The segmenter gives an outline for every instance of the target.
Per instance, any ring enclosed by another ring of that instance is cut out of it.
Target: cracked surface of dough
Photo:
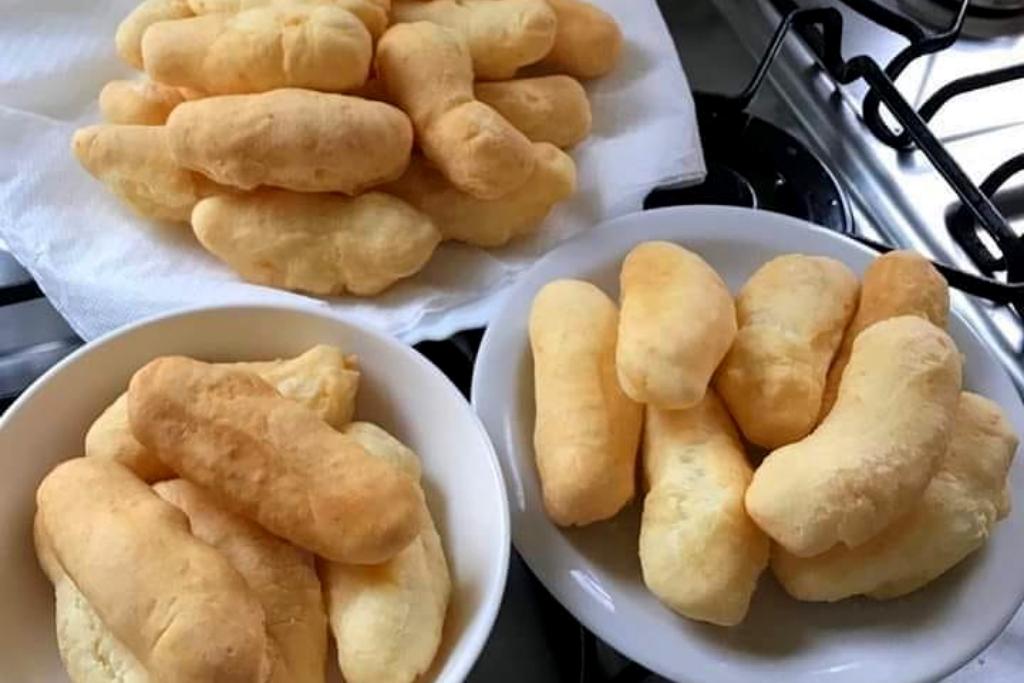
[[[255,595],[265,614],[267,634],[272,644],[272,672],[268,683],[324,683],[327,645],[327,625],[320,585],[312,555],[271,534],[255,523],[220,508],[212,497],[197,486],[181,478],[156,484],[153,489],[160,497],[183,512],[188,518],[191,531],[197,538],[217,549],[242,577]]]
[[[621,307],[616,355],[616,367],[620,386],[633,400],[663,408],[685,408],[701,402],[716,369],[732,345],[737,330],[736,311],[731,292],[716,271],[697,254],[671,242],[652,241],[639,244],[627,254],[620,271]]]
[[[916,505],[949,446],[961,384],[961,357],[952,339],[941,329],[917,316],[902,316],[878,322],[857,336],[835,406],[826,419],[808,437],[771,452],[758,468],[746,495],[747,511],[767,534],[793,554],[804,557],[820,554],[840,543],[853,548],[866,542]]]
[[[43,481],[36,494],[39,511],[39,538],[53,555],[43,563],[53,578],[54,561],[88,601],[115,639],[129,650],[155,681],[170,683],[262,683],[268,674],[270,662],[263,610],[243,579],[217,551],[192,536],[185,516],[154,494],[151,489],[119,464],[94,459],[75,458],[58,465]]]
[[[744,511],[744,494],[753,474],[734,424],[715,393],[709,390],[699,403],[685,410],[664,410],[647,406],[642,450],[643,468],[649,489],[644,500],[639,543],[639,552],[645,584],[660,600],[683,616],[724,626],[739,624],[745,617],[760,575],[768,563],[769,540]]]
[[[115,638],[85,597],[67,576],[54,555],[37,511],[33,525],[33,539],[41,568],[54,586],[55,596],[55,621],[58,650],[71,683],[150,683],[150,677],[143,666],[125,645]]]
[[[302,0],[303,4],[332,6],[347,10],[360,19],[374,39],[378,39],[388,25],[388,3],[375,0]],[[295,5],[294,0],[189,0],[189,5],[194,14],[199,15],[214,13],[235,13],[251,9],[269,6],[282,6]]]
[[[254,374],[172,355],[151,361],[134,375],[129,386],[129,417],[134,436],[176,472],[211,493],[224,508],[255,521],[273,533],[330,560],[354,563],[378,563],[395,555],[418,534],[418,494],[415,482],[397,467],[370,456],[356,441],[334,430],[309,409],[280,395],[272,386]]]
[[[99,107],[104,121],[113,124],[142,125],[163,125],[173,108],[179,104],[201,94],[187,91],[171,86],[147,80],[136,81],[122,80],[115,80],[107,83],[99,94]]]
[[[997,522],[1009,513],[1007,477],[1018,443],[1018,438],[999,406],[984,397],[965,392],[960,395],[950,446],[941,460],[937,471],[914,508],[857,549],[838,546],[820,555],[808,558],[797,557],[780,548],[773,549],[772,568],[781,585],[796,599],[811,601],[835,601],[862,593],[877,599],[890,599],[915,591],[946,572],[986,542]]]

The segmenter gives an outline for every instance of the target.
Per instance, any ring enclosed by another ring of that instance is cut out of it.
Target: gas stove
[[[790,0],[659,0],[695,94],[709,175],[700,187],[654,189],[645,206],[706,203],[748,206],[795,215],[836,230],[879,248],[914,248],[940,265],[953,286],[988,298],[955,293],[954,306],[1000,357],[1020,388],[1024,386],[1024,295],[1005,284],[1024,279],[1024,249],[1016,240],[1024,225],[1024,122],[1024,0]],[[505,599],[493,634],[470,681],[654,682],[660,680],[600,642],[553,600],[513,553]],[[0,412],[38,374],[82,343],[0,244]],[[908,137],[883,105],[874,115],[876,95],[849,65],[861,54],[884,68],[911,44],[942,48],[911,61],[892,81],[908,110],[928,110],[934,94],[963,91],[928,118],[927,150]],[[1018,680],[1024,665],[1024,621],[1020,617],[989,649],[949,680],[1007,682]],[[467,393],[481,331],[474,330],[416,347]],[[998,85],[972,90],[978,79],[947,85],[982,72]],[[836,26],[836,15],[843,24],[825,40],[815,34],[824,25]],[[959,196],[945,176],[960,179]],[[798,13],[811,8],[826,8],[824,13]],[[961,175],[942,166],[950,159]],[[788,19],[794,30],[778,30]],[[775,45],[774,60],[763,59]],[[939,157],[939,171],[929,157]]]
[[[912,248],[960,272],[1005,282],[1024,280],[1024,253],[1018,236],[1024,228],[1024,111],[1019,103],[1024,101],[1024,13],[1005,10],[1000,17],[958,1],[956,11],[934,0],[754,0],[713,0],[715,5],[747,50],[760,58],[786,15],[796,10],[829,7],[841,18],[842,56],[853,64],[857,55],[866,55],[892,75],[896,93],[924,118],[938,152],[954,165],[967,184],[960,190],[977,194],[982,207],[968,205],[951,186],[948,167],[939,171],[928,147],[912,141],[862,77],[840,84],[815,52],[812,26],[785,40],[767,75],[773,95],[784,103],[785,117],[810,149],[835,173],[852,206],[857,233],[894,246]],[[968,285],[961,289],[992,296],[996,301],[956,294],[953,304],[1000,357],[1019,386],[1024,386],[1024,335],[1019,294],[1010,288],[975,289]],[[980,208],[1000,226],[982,229],[974,214]],[[970,26],[970,37],[960,32]],[[980,194],[992,196],[990,204]]]

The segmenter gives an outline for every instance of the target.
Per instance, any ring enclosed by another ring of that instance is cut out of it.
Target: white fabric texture
[[[595,123],[591,137],[571,152],[578,168],[578,194],[555,209],[537,235],[489,252],[451,243],[442,245],[424,271],[374,299],[343,297],[322,300],[245,283],[200,247],[186,226],[161,225],[138,218],[77,165],[68,147],[74,129],[98,121],[97,95],[110,79],[132,77],[133,72],[116,58],[113,41],[116,25],[131,9],[135,0],[83,3],[76,0],[6,0],[0,30],[0,236],[78,333],[88,340],[139,318],[182,307],[204,304],[300,301],[327,305],[347,317],[395,334],[410,343],[485,324],[503,292],[519,273],[556,244],[604,220],[640,209],[643,197],[656,185],[700,181],[705,173],[691,94],[671,39],[654,0],[594,0],[618,19],[627,38],[622,63],[612,75],[587,83]]]

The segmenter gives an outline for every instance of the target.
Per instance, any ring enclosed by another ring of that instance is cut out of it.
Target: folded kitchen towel
[[[627,41],[621,65],[613,74],[586,84],[592,102],[594,125],[592,136],[571,152],[578,167],[579,193],[555,209],[537,235],[489,252],[457,244],[443,244],[423,272],[373,299],[342,297],[323,300],[246,283],[198,246],[187,227],[155,224],[137,217],[78,166],[68,147],[74,129],[98,121],[97,95],[110,79],[132,77],[132,71],[115,57],[113,38],[117,23],[133,8],[133,0],[85,3],[74,0],[8,0],[0,28],[0,236],[78,333],[87,340],[143,317],[178,308],[203,304],[299,302],[330,307],[351,319],[377,327],[411,342],[447,336],[457,330],[485,324],[504,289],[541,255],[564,240],[604,220],[640,209],[644,196],[657,185],[700,181],[705,173],[691,94],[671,39],[654,0],[593,0],[619,20]]]

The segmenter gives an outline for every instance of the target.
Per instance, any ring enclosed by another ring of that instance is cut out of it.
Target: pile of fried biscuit
[[[887,600],[917,590],[981,547],[1011,506],[1007,478],[1019,439],[997,404],[962,388],[962,356],[945,330],[949,309],[948,285],[930,262],[911,252],[898,251],[876,258],[860,280],[845,264],[830,258],[793,253],[774,258],[756,270],[734,298],[720,276],[699,255],[671,242],[645,242],[633,248],[621,266],[619,305],[594,285],[577,279],[552,281],[536,295],[528,322],[536,385],[535,453],[547,515],[560,526],[584,525],[615,516],[635,496],[638,464],[643,507],[638,553],[645,584],[663,603],[685,617],[725,626],[743,621],[762,572],[769,566],[781,586],[797,600],[831,602],[858,595]]]
[[[418,456],[376,424],[352,421],[360,373],[355,359],[330,346],[318,346],[291,360],[215,365],[183,357],[160,357],[135,373],[126,392],[102,413],[85,436],[85,456],[65,461],[50,472],[38,488],[35,527],[36,555],[55,588],[57,642],[67,671],[73,683],[324,683],[329,629],[334,635],[339,666],[347,683],[409,683],[429,668],[439,647],[451,590],[447,561],[420,484]]]
[[[553,206],[573,194],[576,183],[575,163],[564,151],[589,136],[591,107],[580,81],[605,75],[615,67],[622,51],[622,34],[612,16],[581,0],[145,0],[117,28],[116,49],[123,61],[145,72],[140,80],[108,82],[98,97],[104,123],[76,131],[72,151],[83,167],[144,218],[190,224],[198,243],[244,279],[254,283],[318,295],[374,295],[421,270],[444,239],[490,248],[536,231]]]

